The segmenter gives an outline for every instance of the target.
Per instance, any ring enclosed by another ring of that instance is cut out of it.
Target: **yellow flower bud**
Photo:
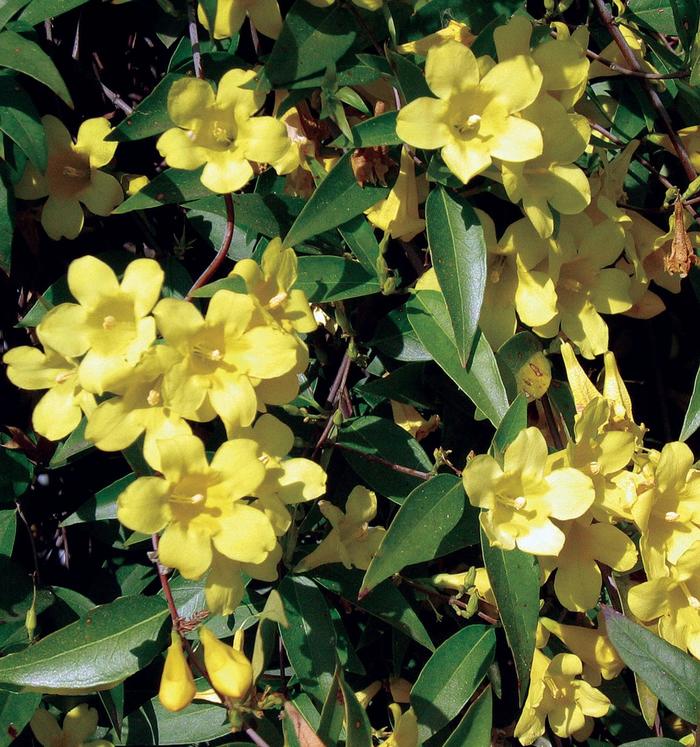
[[[208,628],[201,628],[200,633],[200,639],[204,646],[204,662],[211,682],[214,688],[222,694],[237,699],[243,699],[253,685],[253,671],[251,663],[243,653],[223,643]]]
[[[172,712],[180,711],[191,703],[196,693],[196,688],[192,674],[183,651],[179,635],[174,629],[171,634],[171,642],[167,653],[159,690],[159,700],[165,709]]]

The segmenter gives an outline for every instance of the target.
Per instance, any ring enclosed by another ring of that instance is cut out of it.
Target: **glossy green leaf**
[[[174,125],[168,114],[167,107],[167,99],[170,89],[175,82],[185,76],[179,73],[167,73],[144,100],[140,102],[131,115],[129,115],[112,130],[106,139],[110,141],[126,142],[138,140],[160,134]]]
[[[627,7],[630,14],[633,20],[642,22],[646,26],[661,34],[676,35],[676,27],[672,7],[672,0],[630,0]]]
[[[15,735],[19,734],[29,722],[41,701],[41,695],[37,693],[18,693],[0,690],[0,747],[8,747],[14,740]]]
[[[65,527],[81,523],[116,519],[117,513],[117,498],[136,478],[135,474],[131,473],[115,481],[95,494],[95,496],[89,499],[76,511],[61,522],[61,526]]]
[[[432,357],[420,341],[409,321],[406,311],[401,309],[394,309],[381,320],[378,325],[370,345],[381,353],[397,361],[408,362],[431,361]]]
[[[13,140],[40,172],[46,169],[48,152],[45,131],[37,111],[31,99],[24,90],[15,75],[0,75],[0,130]]]
[[[345,679],[342,672],[340,672],[339,683],[343,699],[346,730],[346,747],[372,747],[372,729],[368,719],[366,711],[360,704],[352,688],[348,684]]]
[[[381,290],[379,283],[375,275],[371,275],[357,262],[342,257],[328,256],[305,256],[298,259],[298,275],[295,287],[304,291],[311,302],[330,302],[374,294]]]
[[[28,0],[3,0],[0,3],[0,29],[4,28],[5,26],[19,10],[27,4]]]
[[[337,228],[344,240],[364,269],[373,276],[377,273],[377,261],[382,253],[372,227],[363,215],[359,215]]]
[[[654,737],[643,739],[623,743],[620,747],[680,747],[681,742],[671,739],[660,737]]]
[[[143,668],[164,648],[166,642],[168,611],[164,601],[156,597],[134,596],[120,598],[108,604],[97,607],[87,616],[47,636],[23,651],[0,658],[0,682],[21,687],[25,690],[46,693],[82,694],[110,687]]]
[[[408,103],[416,98],[423,97],[433,97],[422,70],[415,64],[408,59],[394,52],[388,51],[387,56],[397,81],[401,93],[405,103]]]
[[[325,69],[329,65],[340,59],[350,48],[358,35],[358,25],[349,11],[337,4],[330,7],[319,8],[312,5],[305,0],[296,0],[285,16],[284,24],[267,61],[265,69],[268,78],[277,87],[281,85],[307,77],[314,73]]]
[[[301,243],[307,239],[343,224],[360,214],[380,200],[386,198],[389,187],[379,187],[368,184],[361,186],[357,183],[351,164],[352,153],[348,152],[343,156],[318,186],[303,208],[284,239],[284,246],[294,246]],[[296,1],[307,4],[307,0]]]
[[[389,419],[370,415],[346,421],[339,434],[336,442],[350,448],[340,450],[343,456],[355,471],[371,488],[387,498],[399,503],[413,490],[423,482],[423,477],[400,472],[381,462],[373,461],[372,457],[423,473],[429,473],[432,468],[432,463],[417,440],[406,431]],[[363,454],[369,455],[368,459]]]
[[[34,466],[26,456],[19,451],[0,447],[0,505],[9,505],[14,507],[14,498],[19,497],[24,493],[31,483],[34,472]],[[0,437],[0,443],[2,443],[2,437]]]
[[[700,427],[700,367],[695,378],[692,395],[685,414],[679,440],[684,441],[694,434]]]
[[[320,722],[316,734],[322,744],[337,744],[342,730],[345,714],[345,710],[342,703],[342,696],[339,697],[341,669],[339,664],[337,664],[332,683],[322,707]]]
[[[461,364],[466,366],[471,356],[478,328],[478,323],[486,285],[487,267],[487,250],[482,227],[478,217],[466,199],[449,193],[444,187],[439,186],[430,192],[425,207],[427,237],[433,264],[447,307]]]
[[[64,441],[59,444],[49,462],[48,466],[52,469],[56,469],[65,466],[70,460],[83,454],[94,446],[93,443],[85,439],[85,430],[87,426],[87,420],[84,416],[80,423],[76,428]]]
[[[234,218],[236,226],[244,226],[270,238],[278,237],[282,233],[283,227],[272,209],[279,200],[276,195],[263,195],[256,193],[232,194],[234,210]],[[186,207],[191,215],[192,212],[216,215],[226,220],[227,216],[225,202],[222,195],[209,195],[211,196],[188,203]]]
[[[14,230],[14,208],[15,206],[13,189],[6,172],[6,165],[2,163],[2,168],[0,168],[0,269],[9,275],[11,267],[12,257],[12,242]]]
[[[365,574],[362,585],[362,595],[408,565],[434,559],[479,542],[478,511],[468,504],[460,478],[446,474],[437,476],[414,489],[407,497],[390,524],[379,548]]]
[[[506,551],[491,546],[482,530],[481,540],[484,563],[497,604],[500,618],[512,653],[519,685],[519,702],[523,703],[528,689],[531,665],[535,647],[535,641],[539,608],[540,572],[536,558],[517,549]]]
[[[467,745],[471,747],[489,747],[492,743],[491,737],[492,731],[492,692],[490,687],[486,687],[470,707],[454,731],[445,743],[443,747],[463,747]]]
[[[41,82],[55,93],[63,101],[72,108],[73,103],[67,88],[57,68],[49,56],[34,42],[12,31],[6,30],[0,33],[0,65],[25,74]]]
[[[402,143],[396,134],[396,124],[397,112],[391,111],[365,120],[354,126],[351,131],[353,136],[352,146],[356,147],[368,147],[398,145]]]
[[[419,291],[407,302],[406,307],[410,323],[421,343],[432,355],[435,361],[497,428],[508,409],[509,405],[506,393],[493,352],[483,336],[479,336],[471,367],[468,372],[460,365],[458,351],[453,337],[449,313],[441,293],[434,291]]]
[[[128,198],[114,209],[113,214],[122,214],[137,210],[143,210],[161,206],[165,204],[180,204],[212,195],[210,191],[200,181],[201,170],[187,171],[179,169],[166,169],[138,192]]]
[[[5,510],[0,510],[0,555],[7,556],[11,555],[14,545],[16,533],[17,513],[16,509],[7,509]]]
[[[470,625],[463,628],[446,640],[435,652],[424,666],[411,691],[411,702],[418,720],[419,738],[424,741],[444,727],[459,713],[483,679],[495,653],[496,638],[494,628],[482,625]]]
[[[31,0],[26,7],[18,19],[29,25],[34,26],[50,18],[54,18],[63,14],[86,3],[89,0]]]
[[[490,450],[493,455],[498,459],[502,456],[506,448],[515,438],[521,431],[527,427],[527,400],[524,394],[519,394],[513,402],[499,425],[493,438]]]
[[[642,678],[652,692],[674,713],[692,724],[696,724],[700,715],[700,663],[691,656],[609,607],[603,607],[609,639],[626,665]]]
[[[497,360],[502,364],[500,370],[507,369],[504,375],[506,379],[507,388],[514,392],[523,393],[529,398],[538,399],[544,396],[551,384],[552,378],[550,362],[544,353],[541,339],[528,330],[516,334],[504,343],[497,351]]]
[[[319,701],[324,701],[332,685],[336,659],[336,640],[334,628],[325,599],[316,584],[309,577],[288,575],[281,583],[278,590],[284,602],[285,612],[289,623],[288,627],[280,626],[280,632],[292,667],[303,689]]]
[[[313,577],[318,583],[350,604],[357,607],[378,618],[429,650],[433,651],[434,647],[428,633],[417,615],[403,594],[389,581],[383,582],[365,597],[358,601],[363,574],[358,570],[348,570],[338,565],[327,565],[313,571]]]

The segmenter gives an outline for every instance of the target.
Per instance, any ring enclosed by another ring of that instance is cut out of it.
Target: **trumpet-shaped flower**
[[[297,366],[298,346],[296,338],[274,325],[261,323],[254,327],[255,316],[259,314],[259,307],[253,297],[221,289],[212,297],[205,318],[191,303],[171,298],[161,300],[153,311],[159,330],[169,345],[178,351],[183,358],[165,373],[162,390],[172,409],[187,419],[207,421],[218,413],[230,434],[236,427],[249,425],[255,417],[258,401],[252,379],[273,379],[289,372]]]
[[[483,509],[480,515],[480,523],[491,545],[507,550],[516,547],[528,553],[540,555],[557,555],[564,545],[565,534],[552,522],[552,518],[563,520],[577,518],[586,512],[593,502],[595,493],[591,479],[573,467],[548,470],[547,446],[543,434],[537,428],[527,428],[519,433],[515,440],[505,449],[503,469],[491,455],[480,455],[469,462],[463,472],[463,484],[471,504]]]
[[[624,668],[624,663],[611,643],[606,633],[604,619],[600,616],[600,627],[596,629],[564,624],[548,618],[540,618],[540,622],[546,630],[555,635],[574,654],[580,658],[583,664],[583,679],[595,687],[599,685],[602,679],[609,680],[614,679]]]
[[[277,39],[282,26],[282,18],[277,0],[219,0],[216,4],[216,10],[214,22],[213,37],[217,39],[230,38],[239,31],[247,16],[252,26],[260,33],[272,39]],[[207,30],[211,31],[208,18],[203,5],[198,4],[198,20]]]
[[[177,568],[185,578],[198,579],[211,566],[214,549],[234,561],[255,563],[264,561],[276,543],[275,533],[263,512],[247,504],[245,500],[264,480],[264,468],[257,458],[257,444],[244,438],[225,442],[217,451],[210,465],[206,459],[203,442],[193,436],[179,436],[157,441],[163,477],[142,477],[130,484],[118,498],[118,518],[126,527],[150,534],[163,531],[159,546],[159,559],[164,565]]]
[[[243,652],[232,646],[227,645],[218,639],[214,633],[206,627],[201,627],[199,633],[204,649],[204,663],[210,680],[214,689],[223,695],[239,700],[245,698],[253,684],[253,670],[252,665]]]
[[[660,454],[652,451],[650,465],[653,470],[653,482],[642,487],[632,509],[632,515],[641,532],[640,549],[646,572],[650,577],[655,578],[666,575],[666,563],[675,564],[689,547],[700,540],[700,472],[692,467],[694,460],[693,454],[688,446],[681,441],[665,444]]]
[[[84,703],[73,708],[66,714],[61,729],[53,715],[43,708],[39,708],[34,714],[30,722],[30,727],[37,741],[44,747],[113,747],[111,742],[102,739],[86,741],[95,733],[98,722],[98,711]]]
[[[409,708],[406,712],[402,712],[399,703],[392,703],[389,707],[393,722],[393,731],[388,739],[384,740],[381,744],[387,747],[417,747],[419,743],[418,726],[417,718],[412,708]]]
[[[171,410],[162,390],[163,379],[166,371],[181,360],[176,351],[166,345],[158,345],[148,349],[127,380],[113,387],[114,393],[118,395],[101,403],[90,415],[85,433],[86,439],[93,442],[99,449],[106,451],[120,451],[132,444],[141,434],[145,434],[143,448],[144,456],[149,465],[155,469],[160,470],[157,440],[174,436],[189,435],[191,430],[188,424],[175,412]]]
[[[400,170],[395,183],[386,198],[382,200],[366,211],[368,220],[376,227],[390,234],[391,238],[399,238],[407,242],[425,229],[425,221],[419,217],[418,210],[419,199],[417,182],[415,174],[415,165],[412,157],[405,147],[401,151]]]
[[[398,136],[406,143],[419,148],[440,149],[442,158],[450,170],[464,183],[487,169],[495,158],[510,162],[520,162],[535,158],[542,153],[542,136],[538,126],[516,115],[536,100],[542,84],[542,74],[530,56],[521,55],[494,66],[482,77],[477,60],[471,50],[458,42],[452,41],[428,51],[425,73],[428,85],[437,98],[420,97],[399,110],[396,128]]]
[[[79,366],[79,380],[82,388],[99,395],[109,390],[129,375],[145,350],[151,345],[155,338],[155,321],[149,314],[160,294],[164,273],[158,263],[151,259],[137,259],[129,264],[120,284],[114,272],[107,264],[92,256],[85,256],[71,262],[68,272],[68,287],[78,303],[62,303],[50,310],[39,323],[37,330],[44,344],[68,358],[77,358],[84,355]]]
[[[631,611],[637,618],[648,624],[656,621],[660,636],[674,645],[700,659],[700,542],[695,542],[680,557],[675,564],[667,567],[667,575],[655,578],[631,588],[628,593],[628,603]]]
[[[611,704],[608,698],[587,682],[577,678],[583,671],[582,661],[575,654],[559,654],[551,660],[537,648],[533,658],[529,692],[520,717],[515,727],[514,736],[524,745],[530,745],[545,732],[545,719],[558,737],[564,738],[572,736],[579,740],[585,740],[590,734],[593,727],[592,717],[602,717],[607,713]]]
[[[32,200],[49,196],[41,211],[41,224],[51,239],[58,240],[63,237],[75,239],[81,231],[85,220],[81,203],[96,215],[107,216],[123,199],[123,192],[118,180],[99,169],[111,161],[117,147],[117,142],[108,142],[104,139],[111,129],[108,121],[102,117],[85,120],[79,129],[75,144],[69,132],[57,118],[47,114],[42,119],[48,145],[48,163],[46,173],[41,173],[29,162],[22,178],[15,187],[15,195],[21,199]]]
[[[382,527],[369,527],[369,521],[376,517],[377,507],[376,495],[362,486],[355,486],[347,499],[345,512],[328,501],[319,501],[320,510],[332,526],[331,531],[321,543],[296,566],[295,571],[300,572],[308,571],[328,563],[341,562],[348,569],[353,567],[367,569],[383,538],[386,530]]]
[[[283,156],[289,146],[286,128],[283,123],[270,116],[253,116],[264,102],[264,93],[242,87],[253,80],[256,72],[235,69],[227,72],[221,79],[216,93],[207,81],[189,78],[180,79],[173,84],[168,95],[168,114],[176,126],[168,130],[158,139],[157,149],[171,167],[193,170],[205,165],[200,179],[205,186],[215,192],[226,193],[241,189],[254,175],[251,162],[273,163]]]
[[[438,415],[432,415],[428,421],[411,405],[393,400],[390,401],[394,422],[413,436],[416,440],[420,441],[439,428],[440,419]]]
[[[542,557],[540,561],[542,568],[546,575],[557,569],[554,584],[555,594],[562,605],[569,610],[583,612],[595,607],[601,592],[602,576],[598,563],[602,563],[618,571],[628,571],[636,564],[637,553],[634,543],[616,526],[606,523],[591,523],[591,518],[585,516],[562,526],[567,539],[556,557]]]
[[[80,385],[78,374],[78,362],[65,357],[45,345],[45,352],[33,347],[21,346],[9,350],[3,357],[9,380],[18,387],[28,390],[48,390],[35,406],[32,416],[32,424],[37,433],[51,440],[58,440],[68,435],[78,426],[83,415],[91,414],[97,405],[93,394],[86,391]]]
[[[455,41],[469,47],[476,38],[465,24],[451,18],[445,27],[433,33],[419,39],[396,46],[396,51],[400,54],[415,54],[425,57],[431,49],[441,46],[450,41]]]
[[[161,703],[166,710],[176,712],[186,708],[192,701],[196,693],[196,688],[192,674],[183,650],[181,637],[174,629],[171,633],[171,643],[167,652],[161,679],[158,696]]]

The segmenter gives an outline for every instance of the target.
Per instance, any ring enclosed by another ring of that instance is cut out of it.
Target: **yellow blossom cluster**
[[[632,614],[666,640],[700,659],[700,470],[694,469],[691,449],[681,442],[667,443],[660,452],[643,446],[644,427],[635,423],[628,394],[611,353],[606,353],[603,392],[599,392],[583,371],[568,343],[562,344],[562,353],[576,407],[575,430],[563,449],[549,454],[544,437],[537,428],[525,428],[505,450],[501,464],[492,455],[480,455],[469,461],[463,473],[463,483],[470,502],[481,509],[480,524],[491,545],[508,550],[516,547],[539,558],[543,584],[554,573],[553,591],[564,608],[580,614],[597,607],[604,574],[631,572],[640,560],[648,581],[631,586],[626,601]],[[528,745],[544,732],[545,717],[557,736],[587,737],[592,727],[591,717],[605,715],[610,702],[592,686],[617,675],[622,667],[603,631],[567,626],[542,618],[541,626],[561,639],[571,652],[550,659],[541,650],[535,652],[529,696],[514,735]]]
[[[22,389],[47,390],[35,407],[32,421],[36,432],[54,441],[69,435],[86,415],[85,437],[104,451],[124,450],[142,436],[145,462],[159,474],[139,476],[118,498],[118,519],[130,529],[151,534],[160,533],[159,561],[193,580],[207,574],[205,590],[208,606],[214,613],[231,614],[243,596],[242,574],[267,581],[275,580],[282,551],[278,540],[292,524],[287,506],[319,497],[325,492],[326,475],[322,468],[306,458],[288,458],[295,439],[290,428],[265,410],[268,405],[286,404],[298,394],[298,376],[308,365],[308,350],[301,336],[317,327],[304,293],[296,288],[296,255],[276,238],[268,244],[259,267],[252,259],[239,262],[230,275],[243,280],[246,291],[216,290],[204,315],[190,301],[160,297],[164,274],[158,263],[148,258],[131,261],[120,281],[107,263],[88,255],[70,263],[67,283],[75,301],[53,307],[39,322],[35,333],[43,349],[21,346],[4,354],[9,379]],[[228,438],[209,460],[202,440],[193,434],[189,422],[206,423],[220,417]]]

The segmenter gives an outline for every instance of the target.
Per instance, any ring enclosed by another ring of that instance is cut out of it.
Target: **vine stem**
[[[155,555],[155,565],[163,593],[169,610],[173,625],[176,630],[183,638],[181,628],[181,619],[170,587],[169,580],[158,558],[159,542],[159,535],[155,532],[152,536],[152,544]]]
[[[204,79],[204,74],[201,57],[201,53],[195,7],[196,3],[191,0],[187,2],[188,29],[192,50],[192,57],[195,76],[199,79]]]
[[[367,453],[344,444],[328,441],[321,442],[321,447],[328,445],[334,448],[350,452],[356,454],[360,457],[368,461],[380,464],[400,473],[412,476],[425,481],[429,480],[433,476],[431,473],[417,470],[401,465],[392,462],[376,455]]]
[[[641,78],[641,82],[652,106],[662,121],[687,178],[690,183],[698,176],[692,164],[688,154],[680,138],[671,121],[670,116],[657,92],[651,85],[648,79]],[[637,72],[644,72],[639,61],[619,28],[615,23],[613,15],[602,0],[592,0],[603,23],[614,40],[630,69]]]
[[[640,70],[635,70],[622,66],[615,62],[606,58],[587,48],[586,55],[588,58],[599,62],[613,71],[625,76],[637,77],[648,80],[659,80],[685,78],[689,77],[690,71],[684,70],[668,73],[653,73]]]
[[[245,732],[250,739],[259,747],[271,747],[252,727],[246,727]]]

